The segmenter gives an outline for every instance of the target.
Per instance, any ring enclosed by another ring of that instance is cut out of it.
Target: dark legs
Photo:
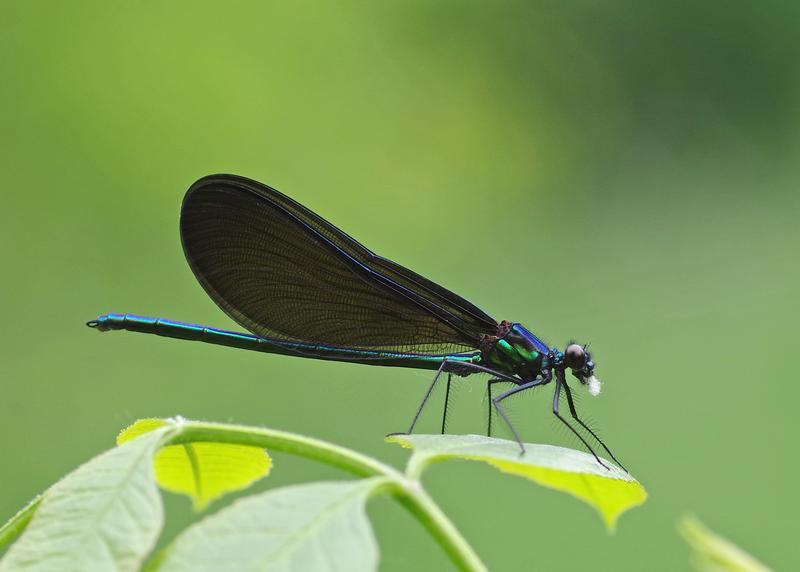
[[[472,363],[449,360],[445,359],[440,366],[422,400],[406,434],[411,434],[441,374],[446,371],[449,364],[464,369],[471,370],[476,373],[487,373],[494,376],[500,380],[507,381],[517,384],[521,381],[519,379],[480,365]],[[445,402],[445,413],[447,406],[447,401],[449,398],[449,378],[450,374],[448,371],[448,389]],[[444,427],[444,419],[443,421],[443,429]]]
[[[565,381],[563,386],[567,399],[568,404],[572,417],[598,441],[604,449],[621,468],[627,472],[627,469],[618,461],[614,455],[598,435],[578,417],[574,404],[570,388]]]
[[[506,380],[494,378],[487,381],[487,394],[488,398],[487,401],[488,411],[487,432],[487,436],[491,438],[492,426],[492,409],[494,404],[492,394],[492,386],[498,383],[505,383]]]
[[[556,371],[556,386],[554,394],[553,407],[553,414],[560,420],[575,434],[588,450],[595,458],[600,465],[609,470],[610,470],[608,466],[604,464],[596,454],[592,448],[579,432],[561,416],[559,412],[560,396],[562,385],[566,388],[568,399],[573,416],[577,419],[571,400],[571,396],[568,387],[567,389],[563,371]]]
[[[451,384],[451,373],[448,373],[446,390],[442,420],[441,430],[441,434],[445,433],[448,408]]]
[[[511,431],[520,448],[520,454],[524,454],[525,450],[524,446],[516,430],[504,410],[500,405],[500,402],[510,396],[520,392],[548,382],[549,382],[550,378],[541,378],[543,379],[536,380],[522,384],[505,392],[492,401],[496,409]]]
[[[420,416],[422,411],[434,388],[448,361],[444,360],[437,371],[416,412],[408,429],[407,434],[411,434]]]
[[[443,435],[446,428],[446,419],[448,411],[452,372],[454,368],[458,375],[474,373],[486,373],[493,376],[487,383],[487,392],[489,399],[489,416],[486,435],[491,436],[492,428],[492,405],[511,431],[523,455],[525,449],[517,431],[508,417],[500,402],[514,394],[548,383],[552,380],[552,370],[545,370],[540,379],[522,383],[521,379],[478,364],[444,359],[436,372],[414,416],[406,434],[412,433],[426,404],[443,372],[448,374],[441,430]],[[600,465],[607,469],[610,469],[598,456],[586,440],[559,412],[561,390],[564,389],[572,418],[591,434],[594,438],[620,467],[624,468],[605,444],[578,416],[570,389],[565,380],[564,370],[555,369],[556,384],[553,402],[553,414],[576,435],[581,442],[594,457]],[[492,398],[491,388],[495,383],[510,382],[516,386],[496,398]]]

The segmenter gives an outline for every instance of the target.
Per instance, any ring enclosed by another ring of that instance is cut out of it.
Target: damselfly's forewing
[[[194,274],[213,300],[235,321],[258,336],[294,341],[325,344],[352,348],[421,353],[458,352],[476,348],[484,334],[495,334],[497,322],[466,300],[406,268],[371,252],[345,233],[296,202],[266,185],[238,176],[216,175],[202,178],[189,189],[183,201],[180,226],[183,249]]]

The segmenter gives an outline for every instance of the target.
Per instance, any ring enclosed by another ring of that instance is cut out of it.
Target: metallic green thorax
[[[543,360],[546,356],[534,346],[530,339],[516,329],[517,324],[511,324],[507,331],[500,337],[487,340],[492,346],[482,348],[483,350],[485,364],[502,372],[512,375],[517,375],[526,380],[535,378],[542,370]]]

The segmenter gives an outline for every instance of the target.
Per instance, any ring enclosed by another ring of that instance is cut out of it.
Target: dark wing
[[[462,351],[476,348],[483,334],[495,334],[497,322],[466,300],[398,264],[375,255],[339,229],[285,195],[261,183],[233,175],[212,175],[199,180],[189,188],[182,204],[180,230],[185,254],[194,274],[213,300],[234,320],[258,336],[355,348],[420,353]]]

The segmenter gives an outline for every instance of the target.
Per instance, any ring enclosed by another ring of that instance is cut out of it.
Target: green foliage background
[[[0,521],[81,461],[110,446],[117,429],[140,417],[175,415],[263,425],[314,435],[398,462],[405,455],[382,442],[383,434],[405,428],[430,376],[425,373],[273,357],[131,334],[98,335],[81,324],[105,311],[127,311],[233,327],[198,286],[183,259],[176,230],[180,198],[191,181],[210,172],[235,172],[269,183],[314,209],[377,251],[461,293],[498,318],[520,320],[554,344],[590,340],[606,390],[601,399],[580,403],[651,496],[648,504],[622,518],[617,534],[609,538],[588,507],[475,463],[448,464],[432,469],[428,486],[492,570],[541,569],[685,569],[688,553],[673,527],[687,510],[773,567],[800,567],[793,534],[798,503],[795,411],[800,390],[796,364],[800,239],[798,177],[800,72],[795,55],[800,9],[791,3],[485,2],[54,2],[9,0],[0,21],[0,169],[2,173],[0,329]],[[380,500],[372,505],[385,570],[447,568],[447,559],[401,509]],[[532,420],[525,440],[572,445],[549,419],[549,392],[518,403],[517,418]],[[279,456],[265,486],[337,476],[331,469]],[[468,413],[455,420],[457,430],[481,432],[479,382],[460,399]],[[186,501],[171,497],[168,536],[194,518]]]

